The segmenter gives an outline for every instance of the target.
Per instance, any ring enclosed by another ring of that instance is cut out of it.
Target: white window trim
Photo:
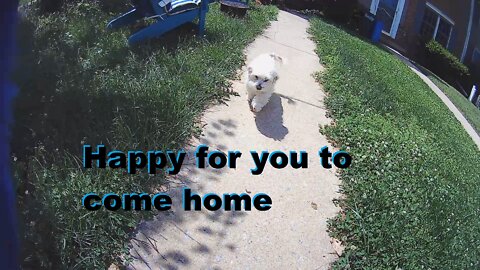
[[[461,61],[464,62],[468,48],[468,47],[470,40],[471,32],[473,21],[474,10],[475,4],[474,0],[471,0],[470,14],[469,25],[468,23],[467,37],[466,35],[464,46],[461,57]]]
[[[379,0],[373,0],[371,1],[370,12],[372,14],[376,14],[377,9],[379,4]]]
[[[472,55],[470,61],[473,62],[474,62],[475,53],[479,54],[480,56],[480,49],[479,49],[476,47],[475,47],[472,53]]]
[[[394,17],[392,21],[392,25],[390,31],[391,32],[387,32],[382,30],[382,32],[395,39],[397,34],[400,23],[403,13],[406,0],[398,0],[397,6]],[[372,0],[371,2],[370,9],[370,13],[376,15],[378,8],[380,0]]]
[[[429,2],[426,3],[427,7],[428,8],[429,8],[436,13],[438,14],[436,24],[433,35],[433,40],[436,40],[436,37],[438,33],[438,30],[440,22],[440,16],[451,24],[451,26],[446,47],[447,48],[449,47],[451,39],[453,28],[455,25],[454,21],[451,19],[439,9]]]
[[[439,15],[443,17],[446,20],[453,26],[455,25],[455,22],[449,17],[439,9],[435,6],[429,2],[428,2],[425,4]]]
[[[448,49],[449,46],[450,48],[450,43],[452,35],[453,29],[454,26],[452,24],[452,27],[450,29],[449,35],[446,48]]]

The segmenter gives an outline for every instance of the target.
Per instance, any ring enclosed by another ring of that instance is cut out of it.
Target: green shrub
[[[285,0],[285,5],[290,8],[297,10],[309,10],[320,9],[321,5],[320,5],[322,1],[320,0]]]
[[[324,0],[324,10],[323,12],[326,17],[336,22],[341,23],[346,23],[350,22],[353,18],[358,9],[358,5],[356,1],[348,0]]]
[[[68,5],[73,5],[77,3],[82,2],[82,0],[32,0],[37,5],[39,14],[47,14],[60,11],[63,8]],[[106,12],[110,11],[115,12],[119,12],[126,9],[130,4],[130,0],[99,0],[92,4],[99,5],[102,9],[102,10]],[[24,0],[27,1],[29,0]]]
[[[39,13],[42,14],[46,14],[56,12],[60,10],[66,1],[67,0],[38,0],[34,3],[39,7]]]
[[[350,22],[358,11],[359,10],[357,1],[347,0],[286,0],[285,3],[287,7],[298,10],[302,10],[317,11],[321,12],[325,17],[337,23],[345,24]]]
[[[433,71],[436,74],[454,86],[458,82],[464,82],[469,79],[470,73],[468,67],[465,65],[456,57],[440,44],[432,39],[431,41],[427,42],[425,46],[426,50],[426,59],[425,59],[427,67]]]

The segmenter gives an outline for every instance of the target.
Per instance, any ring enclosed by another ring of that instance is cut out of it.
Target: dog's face
[[[252,67],[248,67],[248,84],[253,87],[254,87],[259,91],[261,91],[265,89],[271,89],[276,81],[278,80],[278,75],[276,71],[264,72],[256,72]]]

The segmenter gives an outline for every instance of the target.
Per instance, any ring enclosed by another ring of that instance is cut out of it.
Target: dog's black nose
[[[257,85],[256,88],[257,90],[261,90],[262,88],[262,86],[261,85]]]

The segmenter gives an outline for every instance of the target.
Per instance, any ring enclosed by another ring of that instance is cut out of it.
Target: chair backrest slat
[[[166,13],[165,7],[161,7],[159,4],[160,0],[145,0],[143,1],[148,1],[150,2],[155,13],[155,15],[162,15]]]

